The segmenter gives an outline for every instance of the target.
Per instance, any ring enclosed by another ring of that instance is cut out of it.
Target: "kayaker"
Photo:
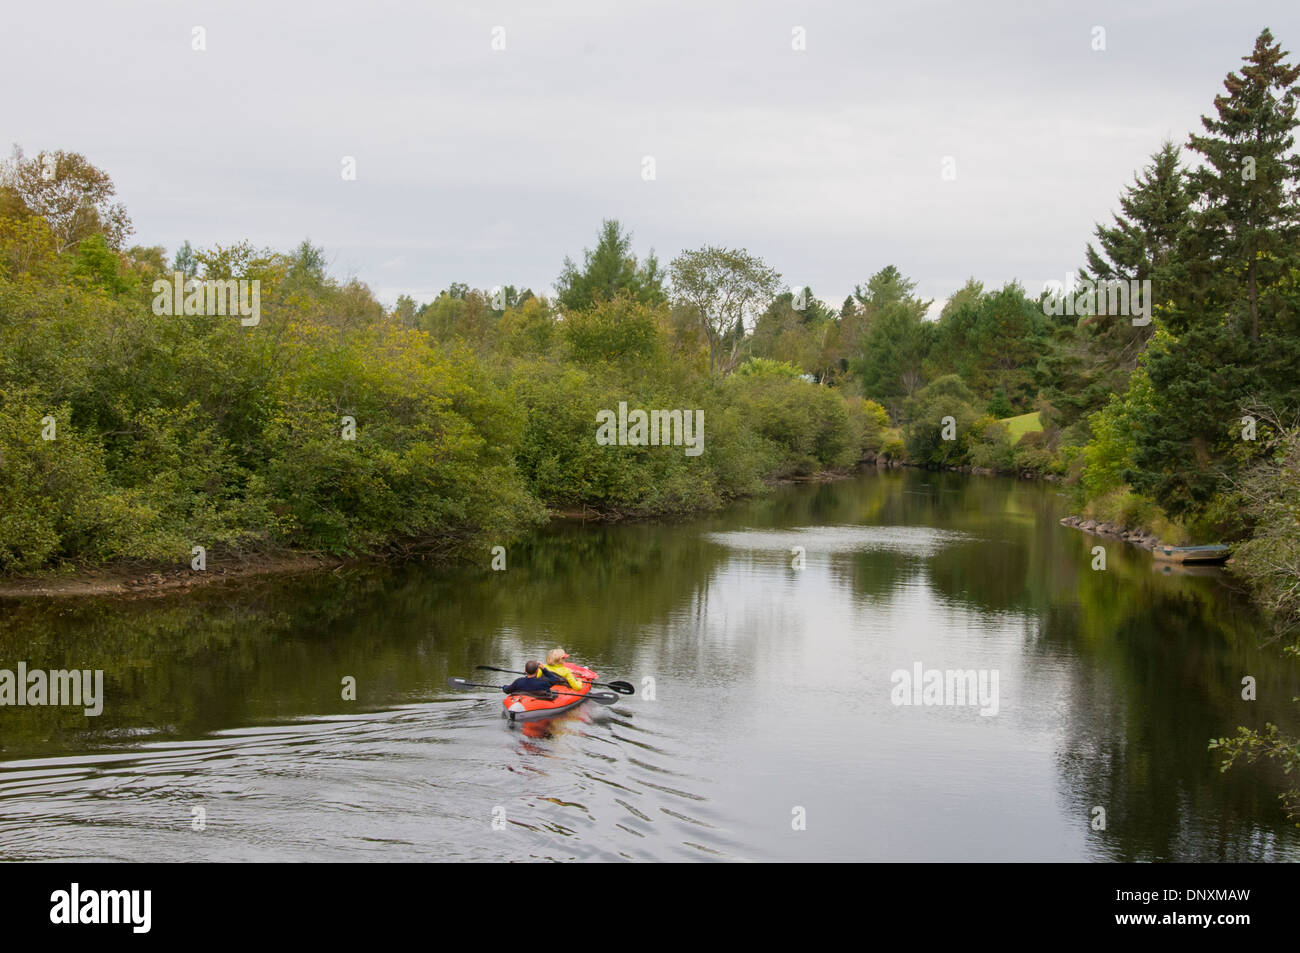
[[[560,678],[576,691],[581,691],[584,686],[577,676],[563,664],[563,660],[570,656],[560,648],[556,648],[547,653],[545,665],[541,667],[541,672],[551,674]]]
[[[525,676],[519,678],[507,685],[503,686],[503,692],[507,694],[542,692],[547,692],[554,685],[562,683],[560,678],[548,676],[537,661],[531,660],[525,664]]]

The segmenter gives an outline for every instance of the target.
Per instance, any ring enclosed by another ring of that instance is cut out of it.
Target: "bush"
[[[747,360],[736,369],[735,374],[741,377],[772,377],[783,378],[792,380],[800,378],[802,373],[799,368],[787,361],[781,361],[760,357],[755,357]]]
[[[889,436],[890,421],[885,408],[878,403],[858,397],[845,397],[845,406],[849,419],[853,444],[857,449],[858,460],[873,454],[880,453]]]
[[[1169,519],[1156,503],[1134,492],[1129,487],[1122,487],[1089,502],[1083,509],[1083,516],[1102,522],[1108,522],[1124,528],[1141,528],[1153,533],[1164,543],[1179,545],[1187,542],[1187,534],[1183,527]]]
[[[1039,475],[1057,475],[1065,473],[1065,461],[1053,452],[1050,445],[1052,435],[1042,431],[1024,433],[1013,449],[1013,468],[1018,471],[1035,473]]]
[[[982,416],[976,408],[974,395],[958,375],[946,375],[921,389],[905,403],[903,437],[909,459],[914,463],[941,466],[960,466],[969,462],[969,447],[972,439],[977,437],[977,424]],[[944,433],[949,427],[943,420],[952,417],[951,428],[953,439],[944,439]]]
[[[122,537],[137,514],[108,488],[102,451],[95,439],[73,424],[71,406],[46,404],[31,393],[10,392],[0,399],[0,572],[36,571],[84,549],[101,558],[120,554]]]
[[[652,363],[662,348],[660,324],[667,321],[666,308],[659,312],[653,307],[623,297],[597,303],[587,311],[566,313],[561,327],[571,358],[579,364],[590,365],[605,362],[627,363],[632,362]]]
[[[860,456],[862,436],[852,421],[844,399],[837,391],[792,377],[780,370],[761,369],[747,375],[732,375],[727,382],[728,394],[747,422],[770,447],[771,464],[766,475],[776,477],[808,474],[823,467],[845,467],[856,463]]]
[[[1008,472],[1015,468],[1014,453],[1010,440],[1009,427],[988,415],[976,422],[974,430],[976,436],[970,441],[970,461],[973,466],[1000,472]]]

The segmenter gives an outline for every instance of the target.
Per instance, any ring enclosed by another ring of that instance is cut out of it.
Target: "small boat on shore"
[[[1230,554],[1230,548],[1222,543],[1209,545],[1176,547],[1158,544],[1152,552],[1156,560],[1191,565],[1217,565],[1226,562]]]

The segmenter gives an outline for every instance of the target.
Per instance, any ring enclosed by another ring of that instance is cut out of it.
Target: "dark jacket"
[[[545,692],[556,682],[543,677],[529,677],[525,676],[517,679],[513,682],[503,687],[503,691],[507,694],[522,692]]]

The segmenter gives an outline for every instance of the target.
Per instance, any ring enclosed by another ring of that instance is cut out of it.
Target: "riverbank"
[[[222,582],[234,581],[267,575],[287,575],[338,569],[349,565],[382,562],[389,558],[381,554],[349,558],[337,557],[316,553],[282,553],[263,555],[243,555],[230,564],[215,565],[204,570],[170,567],[115,566],[110,564],[92,568],[59,570],[24,576],[0,577],[0,599],[8,599],[115,596],[127,599],[159,596]],[[684,519],[700,515],[701,511],[693,509],[651,518],[614,508],[583,506],[549,510],[549,520],[602,523],[633,521]],[[867,469],[884,468],[888,464],[872,461],[853,467],[828,468],[804,475],[765,480],[764,488],[809,483],[829,483],[847,479]],[[895,461],[893,467],[907,466]],[[215,563],[220,557],[209,555]]]
[[[1110,522],[1100,521],[1073,515],[1062,518],[1059,522],[1061,525],[1077,529],[1089,534],[1122,540],[1152,552],[1163,543],[1154,533],[1142,528],[1122,527]]]
[[[146,598],[218,583],[269,575],[287,575],[337,569],[357,561],[317,554],[282,554],[263,556],[241,557],[237,563],[201,570],[174,568],[147,569],[106,566],[97,568],[0,579],[0,599],[113,596],[125,599]]]

